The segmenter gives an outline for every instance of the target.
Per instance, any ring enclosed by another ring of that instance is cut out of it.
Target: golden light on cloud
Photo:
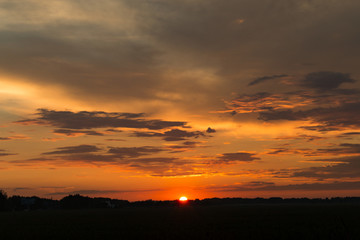
[[[70,97],[68,92],[64,88],[57,85],[52,85],[36,84],[31,82],[31,80],[25,80],[7,76],[3,76],[0,80],[0,100],[5,102],[8,101],[12,102],[14,104],[8,104],[3,106],[4,109],[8,109],[10,111],[22,113],[31,113],[40,106],[47,108],[57,108],[79,110],[89,109],[90,111],[93,107],[89,104],[87,104],[74,98],[75,97]]]

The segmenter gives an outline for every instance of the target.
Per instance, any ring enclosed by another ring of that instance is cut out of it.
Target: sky
[[[0,187],[10,195],[36,196],[58,199],[70,194],[136,200],[153,199],[157,200],[174,199],[184,195],[191,199],[215,197],[317,197],[360,196],[360,29],[360,2],[356,0],[226,0],[16,0],[0,0]]]

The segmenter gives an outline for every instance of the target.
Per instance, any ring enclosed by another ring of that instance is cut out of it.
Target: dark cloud
[[[317,148],[316,153],[323,154],[335,155],[350,154],[359,154],[360,156],[360,144],[341,143],[341,144],[337,145],[340,147],[335,147],[324,149],[318,149]]]
[[[239,152],[235,153],[224,153],[220,155],[222,156],[217,157],[216,162],[219,163],[227,164],[239,162],[251,162],[256,160],[260,160],[261,159],[253,156],[256,154],[245,152]]]
[[[101,149],[93,145],[81,145],[77,146],[73,146],[63,147],[57,148],[58,150],[50,152],[42,153],[46,155],[65,154],[71,154],[86,153],[97,152],[101,150]]]
[[[12,139],[9,137],[0,137],[0,141],[7,141]]]
[[[186,141],[182,143],[184,144],[182,145],[191,147],[193,146],[196,146],[199,142],[190,141]]]
[[[104,134],[100,132],[94,131],[79,130],[63,129],[56,129],[52,131],[54,133],[71,137],[82,135],[99,136],[103,136]]]
[[[77,195],[75,194],[84,195],[103,195],[117,193],[123,193],[140,192],[159,191],[159,189],[149,189],[145,190],[146,189],[142,190],[80,190],[64,192],[57,192],[45,194],[49,196],[68,195]]]
[[[166,146],[166,149],[168,149],[172,152],[169,153],[175,153],[188,151],[197,147],[199,147],[199,143],[201,142],[187,141],[179,145],[172,145]]]
[[[134,136],[139,137],[160,137],[164,139],[162,140],[169,141],[180,141],[185,140],[188,138],[197,138],[201,136],[205,136],[204,133],[203,133],[199,131],[189,131],[177,129],[173,129],[163,133],[155,132],[136,132],[135,131]]]
[[[255,181],[251,182],[230,185],[218,186],[212,186],[206,187],[204,188],[211,191],[222,192],[243,191],[261,190],[263,188],[275,186],[275,183],[271,182]]]
[[[187,2],[181,1],[160,1],[144,3],[140,1],[127,1],[130,6],[139,8],[143,29],[157,41],[169,49],[173,49],[188,55],[188,61],[205,63],[212,66],[217,65],[223,74],[237,73],[243,70],[247,70],[252,66],[275,72],[280,71],[294,63],[301,64],[309,62],[325,65],[343,58],[340,52],[348,52],[351,56],[356,57],[350,49],[358,49],[355,39],[359,36],[355,29],[354,18],[359,19],[354,9],[360,5],[354,1],[349,1],[347,5],[325,1],[307,2],[287,1],[283,0],[274,2],[269,0],[261,1],[261,4],[248,0],[241,1],[231,0],[225,3],[220,0]],[[329,36],[329,32],[339,32],[340,38],[333,38]],[[158,15],[156,20],[151,17],[155,10]],[[291,16],[286,13],[292,12]],[[347,60],[348,65],[352,62]],[[327,10],[325,15],[323,9]]]
[[[307,74],[304,79],[302,79],[299,83],[300,86],[312,89],[315,89],[319,91],[325,91],[334,89],[338,88],[341,84],[346,83],[353,83],[356,81],[352,79],[351,79],[349,74],[346,74],[338,72],[327,72],[323,71],[325,72],[315,72]]]
[[[300,149],[282,148],[274,148],[269,151],[265,153],[271,155],[280,155],[287,154],[285,155],[292,154],[290,155],[297,154],[298,154],[306,156],[312,156],[316,155],[312,149],[304,148],[305,149]]]
[[[158,51],[144,41],[133,39],[119,29],[111,29],[103,23],[92,21],[90,13],[91,6],[96,7],[90,2],[87,8],[90,12],[82,11],[76,7],[84,8],[80,6],[67,6],[73,10],[80,10],[82,16],[88,16],[89,20],[79,21],[70,21],[65,18],[54,21],[46,19],[48,15],[42,13],[50,11],[43,4],[38,6],[36,11],[39,15],[33,15],[28,10],[22,9],[22,14],[29,13],[29,19],[37,19],[41,14],[43,18],[38,20],[38,25],[22,19],[23,24],[15,23],[18,29],[11,28],[0,31],[0,50],[5,54],[9,54],[8,58],[0,57],[1,69],[5,73],[17,76],[26,77],[39,84],[49,85],[54,84],[59,85],[67,89],[68,94],[78,98],[86,99],[88,95],[98,96],[98,99],[110,99],[114,96],[118,99],[131,98],[137,92],[136,96],[140,98],[150,98],[149,92],[145,89],[155,87],[160,85],[155,68],[158,64],[155,58],[159,55]],[[103,84],[99,84],[98,79],[102,79]],[[67,37],[71,35],[71,40]]]
[[[277,109],[276,104],[279,101],[283,102],[285,100],[284,97],[266,92],[258,92],[260,93],[252,94],[245,94],[241,95],[234,99],[228,102],[226,102],[228,110],[228,111],[225,112],[230,112],[233,116],[237,113],[247,113],[263,111],[271,109]]]
[[[109,133],[115,133],[124,132],[122,130],[114,129],[107,129],[106,132]]]
[[[205,131],[208,133],[215,133],[216,131],[217,130],[210,128],[212,127],[207,127],[209,128]]]
[[[259,116],[259,119],[265,121],[284,120],[292,121],[297,120],[307,120],[310,115],[305,112],[301,111],[297,111],[295,112],[291,110],[272,110],[274,111],[261,112]]]
[[[266,81],[282,78],[286,77],[289,75],[282,74],[280,75],[265,76],[257,78],[249,83],[248,86],[252,86]]]
[[[164,164],[168,164],[183,165],[184,163],[184,161],[179,161],[179,158],[163,157],[160,157],[156,158],[144,158],[132,159],[131,162],[130,166],[142,169],[140,168],[145,168],[150,167],[148,166],[154,167],[154,163],[156,167],[160,166],[158,164],[162,165]]]
[[[108,153],[115,155],[117,157],[124,158],[135,158],[140,156],[152,154],[157,153],[164,151],[164,149],[157,147],[147,146],[143,146],[145,147],[110,147]]]
[[[6,141],[15,140],[30,139],[28,136],[20,135],[13,135],[15,136],[5,137],[0,137],[0,141]]]
[[[356,190],[360,189],[360,182],[358,181],[353,182],[345,181],[337,181],[333,182],[324,182],[306,183],[296,184],[280,185],[276,185],[271,182],[258,182],[258,184],[253,184],[253,182],[241,184],[222,186],[213,186],[205,188],[208,190],[222,192],[250,191],[288,191],[305,190],[314,191],[325,190],[323,191],[330,190]]]
[[[77,146],[59,147],[56,151],[46,152],[42,154],[47,155],[61,155],[61,159],[66,160],[84,160],[84,162],[102,162],[104,163],[109,162],[113,162],[115,163],[119,161],[120,164],[124,164],[128,161],[135,161],[141,156],[154,154],[159,153],[167,149],[160,147],[147,146],[139,147],[109,147],[106,151],[94,145],[79,145]],[[36,161],[38,160],[43,161],[50,160],[54,159],[43,158],[45,159],[39,158],[41,159],[31,159]]]
[[[360,144],[340,143],[342,144],[334,145],[329,148],[320,148],[316,149],[304,148],[288,148],[284,147],[278,148],[274,148],[267,152],[265,153],[268,154],[273,155],[288,154],[292,154],[290,155],[296,154],[306,156],[323,156],[321,155],[329,156],[334,155],[338,156],[343,155],[360,155]]]
[[[0,157],[12,155],[16,155],[17,154],[9,153],[5,150],[4,149],[0,149]]]
[[[329,179],[354,178],[358,178],[360,175],[360,156],[354,156],[350,157],[346,157],[325,159],[314,159],[308,161],[315,162],[322,162],[327,164],[322,166],[302,168],[298,169],[284,169],[277,171],[272,171],[271,173],[274,177],[283,178],[306,178],[322,180]]]
[[[164,176],[168,173],[170,173],[174,176],[178,176],[183,175],[185,170],[193,173],[193,161],[180,159],[175,157],[146,157],[148,158],[140,157],[131,157],[134,156],[140,156],[149,154],[151,153],[125,153],[127,154],[119,153],[78,153],[68,153],[70,154],[60,153],[53,153],[56,154],[63,154],[60,156],[56,156],[52,158],[37,158],[26,160],[11,161],[15,164],[32,164],[40,162],[45,162],[57,165],[65,165],[69,163],[89,164],[97,166],[103,166],[107,165],[118,166],[143,173],[148,173],[152,175]]]
[[[0,152],[0,157],[8,156],[13,155],[17,155],[15,154],[3,152]]]
[[[105,139],[105,141],[116,142],[122,142],[127,140],[121,139]]]
[[[100,128],[111,127],[118,128],[116,127],[127,128],[142,128],[156,130],[168,128],[176,126],[185,126],[185,122],[154,120],[148,120],[140,118],[137,118],[143,115],[141,114],[119,113],[110,112],[110,113],[98,111],[92,112],[83,111],[79,112],[49,110],[45,109],[39,109],[37,113],[38,117],[36,118],[17,121],[16,123],[27,125],[35,124],[42,125],[49,125],[65,129],[85,129]]]
[[[201,1],[143,1],[137,0],[127,1],[105,1],[100,7],[97,1],[62,1],[60,5],[66,9],[65,14],[54,16],[50,14],[59,5],[25,0],[19,4],[7,3],[0,40],[1,52],[0,61],[1,71],[41,85],[56,85],[66,89],[69,95],[97,103],[102,100],[137,100],[162,99],[154,92],[177,92],[190,95],[185,101],[195,104],[212,101],[215,93],[220,94],[231,91],[244,83],[238,80],[244,74],[254,73],[258,76],[264,72],[269,76],[310,62],[321,67],[335,66],[340,69],[348,68],[358,61],[358,43],[359,35],[357,28],[359,2],[349,0],[346,5],[335,1],[304,2],[283,0],[278,1],[262,0],[260,4],[250,0],[230,0],[225,3],[219,0]],[[182,73],[184,69],[215,72],[222,82],[201,84],[201,77],[185,77],[179,81],[164,77],[169,70],[173,73]],[[193,97],[202,93],[206,101],[193,101]],[[165,101],[172,101],[167,96]]]
[[[339,130],[356,128],[360,127],[360,111],[357,110],[360,109],[360,102],[351,103],[343,104],[339,106],[331,107],[321,107],[315,108],[308,110],[301,110],[297,111],[289,110],[275,110],[264,112],[260,112],[259,119],[266,121],[285,120],[291,121],[298,120],[305,120],[310,121],[319,125],[315,126],[303,126],[303,128],[308,130],[323,131]]]
[[[149,157],[143,158],[118,156],[117,154],[105,155],[107,154],[81,154],[77,155],[70,155],[60,160],[75,161],[81,163],[93,164],[97,166],[108,165],[120,166],[142,173],[150,174],[151,176],[166,177],[171,176],[175,176],[192,175],[195,171],[194,166],[195,162],[190,160],[184,160],[179,158],[173,157]]]
[[[261,121],[308,121],[309,125],[300,126],[300,128],[312,131],[325,132],[339,130],[355,129],[360,127],[360,112],[356,110],[360,108],[360,91],[357,89],[339,89],[338,87],[343,83],[352,83],[356,81],[351,79],[348,74],[337,72],[314,72],[307,74],[304,79],[295,78],[294,82],[288,86],[298,89],[300,85],[310,90],[298,90],[278,93],[262,92],[251,94],[243,94],[229,101],[226,101],[227,110],[218,112],[246,114],[256,113]],[[242,119],[241,115],[236,118]]]
[[[298,128],[310,131],[316,131],[321,133],[321,132],[325,133],[323,132],[335,131],[342,130],[338,127],[331,127],[320,125],[315,125],[317,126],[311,125],[313,126],[302,126]]]
[[[109,147],[106,149],[101,149],[93,145],[80,145],[78,146],[73,146],[57,148],[55,151],[47,152],[43,153],[43,155],[51,155],[51,157],[42,157],[25,160],[19,160],[11,161],[11,163],[18,165],[32,165],[37,163],[44,162],[61,166],[69,164],[89,164],[97,166],[104,166],[108,165],[115,166],[119,166],[125,169],[129,169],[139,173],[148,174],[155,176],[161,176],[165,177],[176,176],[191,175],[196,172],[199,173],[199,169],[195,170],[195,166],[197,165],[201,166],[203,164],[190,159],[183,159],[175,157],[151,156],[165,151],[175,151],[170,147],[156,147],[152,146],[134,147]],[[186,142],[182,144],[188,148],[192,148],[197,143],[193,142]],[[151,157],[142,157],[150,155]]]
[[[309,142],[314,141],[320,140],[324,140],[328,138],[327,137],[319,136],[310,135],[302,134],[298,134],[300,135],[292,136],[285,136],[274,138],[277,140],[304,140],[304,139]]]
[[[350,139],[357,136],[360,136],[360,132],[345,132],[347,133],[343,133],[337,136],[340,138],[345,138]]]
[[[331,92],[298,91],[294,91],[282,93],[278,93],[260,92],[252,94],[243,94],[229,101],[225,101],[227,110],[218,112],[230,112],[233,116],[237,113],[266,113],[276,111],[285,114],[295,109],[298,110],[308,110],[321,107],[337,107],[349,104],[354,104],[359,102],[360,92],[357,90],[345,91],[345,89],[338,89]]]

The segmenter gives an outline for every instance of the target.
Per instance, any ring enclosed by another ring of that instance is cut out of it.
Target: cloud
[[[360,156],[352,156],[350,157],[346,157],[323,159],[314,159],[308,161],[315,162],[323,162],[328,164],[322,166],[302,168],[298,169],[285,169],[277,171],[275,170],[271,172],[274,177],[285,178],[306,178],[322,180],[329,179],[354,178],[358,178],[360,175]]]
[[[341,84],[346,83],[353,83],[356,81],[352,79],[351,79],[349,74],[346,74],[338,72],[327,72],[323,71],[325,72],[315,72],[307,74],[299,83],[300,86],[307,88],[314,89],[318,91],[326,91],[338,88]]]
[[[345,155],[349,156],[350,155],[360,155],[360,144],[340,143],[342,144],[334,145],[329,148],[320,148],[316,149],[306,148],[288,148],[284,147],[278,148],[273,148],[265,154],[275,155],[286,154],[290,154],[292,155],[297,154],[305,156],[330,156],[334,155],[336,156]]]
[[[337,136],[340,138],[345,138],[350,139],[357,136],[360,136],[360,132],[345,132],[347,133],[343,133]]]
[[[56,129],[52,131],[54,132],[53,133],[61,135],[64,135],[70,137],[74,137],[83,135],[98,136],[103,136],[104,134],[100,132],[94,131],[79,130],[63,129]]]
[[[165,151],[173,151],[172,147],[156,147],[152,146],[132,147],[109,147],[102,149],[92,145],[78,145],[78,146],[59,147],[54,151],[42,153],[44,155],[52,157],[42,157],[25,160],[19,160],[11,161],[11,163],[20,165],[28,164],[47,163],[59,166],[65,166],[69,164],[73,165],[80,164],[88,164],[98,166],[118,166],[124,169],[134,171],[134,173],[148,174],[152,176],[165,177],[173,177],[206,173],[205,170],[200,170],[203,166],[202,162],[197,161],[190,159],[185,159],[176,157],[156,156],[155,155]],[[190,142],[186,142],[183,144],[189,148],[193,147],[197,143]]]
[[[325,132],[339,130],[356,129],[360,127],[360,117],[358,109],[360,108],[360,91],[357,89],[340,89],[339,86],[343,83],[353,83],[356,81],[351,79],[348,74],[337,72],[311,72],[305,76],[305,78],[294,77],[295,80],[285,88],[295,88],[294,92],[281,90],[276,93],[262,92],[247,94],[242,94],[234,98],[229,101],[225,101],[226,105],[226,110],[218,111],[220,113],[230,113],[234,115],[238,112],[237,118],[241,119],[242,114],[257,114],[259,120],[266,121],[300,121],[307,122],[305,126],[300,126],[301,129],[305,129],[311,131]],[[304,87],[309,90],[302,90],[298,87]]]
[[[42,109],[38,109],[37,118],[16,121],[15,123],[27,125],[48,125],[65,129],[82,129],[103,128],[107,127],[122,128],[142,128],[154,130],[164,129],[176,126],[185,126],[186,122],[166,121],[154,119],[155,120],[148,120],[140,118],[144,114],[120,113],[116,113],[112,112],[110,113],[98,111],[91,112],[83,111],[79,112],[61,111]],[[61,132],[65,130],[57,130]],[[94,131],[93,134],[97,134]]]
[[[0,157],[8,156],[13,155],[17,155],[15,154],[3,152],[0,152]]]
[[[97,152],[101,150],[101,149],[93,145],[80,145],[76,146],[72,146],[56,148],[59,150],[48,152],[43,153],[44,155],[48,155],[67,154],[71,154],[86,153]]]
[[[360,112],[357,110],[360,109],[360,102],[356,102],[354,103],[348,103],[333,107],[319,107],[308,110],[301,110],[297,111],[289,110],[275,110],[264,112],[260,112],[259,119],[266,121],[286,120],[291,121],[310,121],[313,123],[319,125],[311,126],[303,126],[302,128],[309,130],[316,131],[325,131],[338,130],[355,129],[360,127]]]
[[[358,17],[352,8],[358,7],[358,3],[351,1],[345,6],[336,2],[320,1],[308,3],[281,1],[274,2],[266,0],[262,1],[260,5],[250,0],[240,1],[231,0],[224,4],[217,1],[198,1],[194,2],[174,1],[170,2],[158,1],[144,4],[140,1],[127,1],[131,7],[138,7],[143,29],[158,42],[175,51],[182,51],[185,55],[189,55],[188,60],[192,62],[201,62],[208,65],[218,65],[223,74],[237,73],[243,69],[248,70],[249,66],[263,67],[270,71],[271,67],[279,69],[295,62],[302,64],[310,61],[319,64],[321,58],[323,64],[331,61],[324,56],[339,57],[331,59],[342,59],[339,49],[332,49],[331,46],[336,46],[354,56],[350,49],[357,48],[355,41],[350,39],[354,35],[359,36],[350,28],[344,26],[354,26],[354,20],[349,20]],[[341,38],[330,38],[328,32],[341,32]],[[247,19],[243,24],[233,24],[238,19]],[[155,20],[151,16],[155,10],[158,16]],[[323,8],[327,8],[327,14],[321,13]],[[293,12],[290,17],[286,12]],[[324,31],[319,31],[322,25]],[[353,47],[347,46],[346,41]],[[209,55],[213,58],[209,62]]]
[[[203,133],[199,131],[189,131],[177,129],[173,129],[163,133],[155,132],[134,132],[134,136],[139,137],[160,137],[164,139],[162,140],[169,141],[180,141],[185,140],[188,138],[197,138],[201,136],[205,136],[204,133]]]
[[[45,194],[49,196],[68,195],[77,195],[75,194],[84,195],[104,195],[116,193],[123,193],[140,192],[159,191],[161,190],[159,189],[153,189],[135,190],[94,190],[88,189],[90,190],[81,190],[62,192],[56,192]]]
[[[53,3],[41,4],[36,4],[32,1],[25,1],[30,5],[29,9],[20,8],[15,14],[23,15],[23,19],[10,14],[6,17],[9,22],[7,26],[17,26],[16,30],[10,27],[2,27],[0,34],[0,51],[9,55],[8,59],[0,57],[1,68],[3,72],[29,79],[39,85],[58,85],[68,90],[68,94],[78,98],[87,99],[84,97],[94,94],[98,99],[111,99],[110,94],[118,99],[131,98],[136,89],[139,98],[150,98],[147,87],[152,88],[159,85],[155,68],[157,64],[155,58],[159,55],[158,51],[141,39],[132,38],[123,27],[118,27],[125,25],[122,17],[127,17],[123,7],[113,1],[109,1],[100,8],[108,12],[117,10],[121,17],[111,17],[117,27],[109,24],[110,16],[105,20],[100,18],[99,6],[95,3],[87,3],[87,10],[82,6],[72,1],[64,1],[57,6]],[[62,17],[45,14],[56,9],[66,8]],[[105,84],[96,84],[100,77]],[[83,16],[78,18],[72,16]],[[114,7],[109,5],[119,5]]]
[[[217,157],[216,161],[217,163],[228,164],[239,162],[251,162],[256,160],[260,160],[261,159],[253,156],[256,154],[245,152],[238,152],[234,153],[224,153]]]
[[[330,98],[329,96],[325,96],[313,95],[312,93],[300,91],[295,91],[297,92],[278,93],[260,92],[252,94],[242,94],[235,98],[229,101],[225,101],[226,106],[227,110],[217,112],[228,112],[234,115],[237,113],[243,114],[246,113],[261,113],[271,111],[287,111],[295,108],[302,107],[312,104],[321,104],[319,100],[325,103],[329,103],[328,98]]]
[[[218,109],[218,101],[233,92],[240,92],[240,96],[229,103],[228,113],[237,114],[234,118],[241,121],[244,113],[252,116],[260,114],[264,121],[307,121],[299,131],[306,129],[319,131],[340,130],[354,130],[359,127],[357,105],[359,94],[341,88],[352,82],[352,77],[340,71],[349,72],[355,77],[359,74],[355,63],[359,62],[359,33],[357,24],[360,20],[359,1],[350,0],[345,3],[339,1],[253,0],[203,1],[159,0],[153,1],[131,0],[117,1],[113,0],[95,1],[37,1],[24,0],[20,2],[6,0],[6,10],[1,11],[2,19],[0,34],[0,65],[1,79],[18,82],[20,78],[36,87],[45,86],[42,94],[53,95],[50,88],[55,87],[66,96],[57,99],[55,104],[46,101],[46,106],[72,106],[61,101],[68,99],[92,109],[102,108],[132,109],[118,111],[150,112],[157,116],[164,112],[168,114],[181,113],[203,123],[207,116],[200,115],[212,108]],[[148,131],[146,137],[157,137],[169,141],[190,141],[203,135],[184,128],[185,122],[158,120],[142,114],[128,113],[60,111],[53,108],[39,110],[37,115],[19,122],[23,124],[38,124],[52,127],[63,134],[106,134],[99,128],[128,128],[134,131]],[[117,163],[125,161],[104,147],[103,151],[87,153],[61,154],[67,157],[88,159],[99,164],[103,161]],[[253,94],[254,88],[262,87],[261,83],[279,77],[287,73],[296,80],[292,85],[268,86],[265,93]],[[231,161],[231,154],[214,160]],[[319,69],[333,69],[335,72],[319,72]],[[254,80],[251,88],[246,88],[249,79]],[[343,109],[350,104],[355,104],[348,112]],[[65,151],[70,149],[47,150],[47,152]],[[295,77],[300,73],[310,73],[304,77]],[[241,24],[234,23],[239,19],[244,20]],[[173,147],[180,148],[186,147],[180,144]],[[324,78],[330,80],[327,87]],[[34,100],[30,96],[25,98],[30,101]],[[55,154],[45,155],[55,158]]]
[[[297,154],[298,154],[306,156],[312,156],[316,155],[313,150],[308,148],[300,149],[282,148],[273,148],[269,150],[271,151],[266,152],[266,154],[273,155],[287,155],[292,154],[290,155]]]
[[[298,66],[302,70],[305,63],[311,62],[313,66],[325,67],[334,66],[334,60],[338,69],[348,68],[358,60],[357,50],[359,33],[355,30],[359,17],[356,11],[360,5],[355,1],[348,1],[346,5],[333,1],[299,2],[282,0],[275,2],[268,0],[261,0],[261,4],[248,0],[239,1],[230,0],[223,4],[220,0],[200,1],[127,1],[104,0],[100,7],[96,1],[89,0],[84,8],[84,2],[66,0],[58,2],[22,0],[21,4],[6,2],[0,35],[1,56],[0,61],[1,71],[9,75],[29,80],[39,86],[50,85],[60,86],[73,98],[84,100],[89,103],[105,103],[110,100],[131,102],[139,101],[145,104],[151,104],[152,100],[160,100],[189,107],[214,103],[225,94],[245,84],[238,80],[250,75],[261,76],[275,76],[279,72],[288,72]],[[199,72],[214,76],[215,81],[205,81],[200,77],[192,77],[192,72]],[[176,103],[171,99],[172,93],[177,93],[185,99]],[[174,78],[182,73],[190,68],[188,77]],[[193,101],[200,93],[202,101]],[[50,14],[57,10],[62,10],[62,14]],[[164,97],[160,93],[171,93]]]
[[[317,131],[322,132],[338,130],[355,129],[360,127],[359,114],[360,100],[359,102],[360,92],[356,89],[349,90],[347,89],[335,89],[335,87],[331,87],[331,91],[322,90],[316,91],[297,91],[281,93],[273,93],[261,92],[254,94],[245,94],[226,102],[228,110],[222,111],[223,112],[248,113],[257,113],[260,120],[265,121],[308,121],[310,125],[300,126],[300,128],[312,131]],[[322,85],[328,75],[321,72],[309,73],[308,76],[320,76],[325,78],[319,78]],[[351,82],[353,81],[341,79],[341,82]],[[339,73],[329,75],[333,76],[342,75]],[[298,84],[304,84],[302,81]],[[314,80],[312,77],[308,79]]]
[[[164,151],[165,150],[159,147],[145,146],[143,147],[110,147],[108,153],[115,155],[116,157],[123,158],[123,157],[130,158],[135,158],[140,156],[152,154],[157,153]]]
[[[136,174],[148,174],[152,176],[175,176],[192,175],[195,170],[193,164],[196,162],[189,160],[184,160],[179,158],[173,157],[129,157],[125,155],[118,154],[98,153],[75,153],[71,154],[64,154],[61,156],[55,156],[51,158],[36,158],[25,160],[20,160],[12,161],[13,164],[33,164],[43,162],[60,166],[65,166],[68,164],[74,165],[75,164],[82,164],[98,166],[117,166],[124,170],[132,170]],[[147,155],[145,154],[137,154],[140,155]]]
[[[349,90],[345,89],[338,89],[331,92],[319,92],[298,90],[284,93],[278,93],[260,92],[252,94],[242,94],[229,101],[225,101],[227,110],[217,112],[244,113],[260,113],[258,114],[276,112],[283,113],[292,112],[292,110],[310,110],[316,108],[313,106],[320,107],[339,107],[348,104],[355,104],[359,102],[360,92],[356,89]]]
[[[249,83],[248,86],[251,86],[267,81],[281,78],[288,77],[288,75],[282,74],[280,75],[265,76],[257,78]]]
[[[210,128],[212,127],[207,127],[209,128],[205,131],[208,133],[215,133],[216,131],[217,130]]]
[[[277,140],[302,140],[306,139],[309,142],[320,140],[323,140],[328,139],[327,137],[311,135],[303,134],[299,134],[295,136],[283,136],[275,138]]]
[[[105,141],[114,142],[122,142],[127,140],[121,139],[105,139]]]
[[[4,149],[0,149],[0,157],[12,155],[17,155],[15,154],[6,152]]]
[[[171,153],[175,153],[189,151],[191,149],[193,149],[200,146],[199,145],[200,142],[188,141],[184,141],[180,146],[179,144],[175,145],[168,145],[164,148],[171,150],[170,154]]]
[[[296,184],[280,185],[276,185],[271,182],[254,182],[239,184],[220,186],[215,186],[207,187],[206,189],[211,191],[224,192],[250,191],[291,191],[306,190],[311,191],[342,190],[356,190],[360,189],[360,181],[354,181],[356,182],[348,181],[336,181],[332,182],[324,182],[306,183]]]
[[[346,154],[344,155],[353,154],[359,154],[360,156],[360,144],[341,143],[341,144],[337,145],[339,146],[338,148],[334,147],[325,149],[318,149],[317,148],[316,153],[323,153],[331,155],[339,155]]]
[[[64,140],[64,138],[42,138],[42,141],[46,141],[55,142],[60,140]]]
[[[330,127],[322,125],[313,125],[309,126],[301,126],[297,128],[302,129],[310,131],[316,131],[322,133],[328,132],[330,131],[334,131],[345,130],[347,129],[342,129],[338,127]]]
[[[0,137],[0,141],[6,141],[15,140],[30,139],[30,137],[22,135],[13,135],[15,136],[5,137]]]

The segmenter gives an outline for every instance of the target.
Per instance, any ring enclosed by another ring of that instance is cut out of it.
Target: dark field
[[[0,239],[126,239],[291,239],[300,239],[304,240],[315,239],[360,239],[360,205],[232,205],[230,206],[192,206],[170,207],[149,207],[145,208],[137,207],[118,209],[84,210],[42,210],[23,212],[6,212],[0,213]]]

